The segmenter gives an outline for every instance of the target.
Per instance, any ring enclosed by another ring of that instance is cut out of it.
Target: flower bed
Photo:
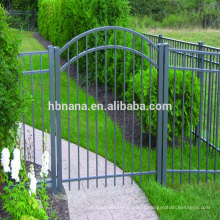
[[[13,151],[13,158],[11,161],[11,152],[8,148],[4,148],[1,155],[1,162],[3,166],[3,170],[2,174],[4,182],[3,187],[3,192],[0,196],[1,203],[0,210],[0,218],[25,219],[69,219],[67,200],[65,198],[65,191],[63,190],[64,195],[61,196],[62,199],[60,199],[60,195],[55,197],[50,189],[46,189],[45,178],[51,176],[47,166],[48,162],[47,152],[45,151],[42,157],[42,162],[43,166],[35,164],[35,173],[34,170],[34,164],[30,162],[25,162],[21,159],[20,154],[20,150],[16,148]],[[37,178],[41,177],[42,182],[39,189],[37,187]]]

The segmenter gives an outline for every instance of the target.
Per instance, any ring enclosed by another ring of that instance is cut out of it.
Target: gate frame
[[[156,150],[156,178],[157,182],[161,183],[166,187],[167,161],[167,133],[168,125],[167,127],[168,117],[168,110],[159,110],[157,115],[158,115],[157,125]],[[157,45],[158,53],[158,69],[157,67],[158,75],[158,104],[168,104],[168,91],[169,53],[169,45],[160,43]],[[55,147],[51,146],[51,150],[54,149],[53,156],[53,161],[51,157],[53,171],[52,174],[52,189],[53,193],[60,192],[62,191],[62,154],[61,131],[61,110],[56,110],[56,150],[57,156],[55,159]],[[54,47],[55,73],[55,92],[56,96],[55,99],[57,104],[61,104],[60,85],[60,77],[61,71],[63,67],[60,68],[60,54],[76,39],[84,35],[86,36],[94,30],[102,30],[109,27],[102,27],[87,31],[68,42],[61,50],[58,46]],[[132,32],[136,32],[129,29],[118,27],[110,27],[110,28],[114,30],[128,30]],[[149,41],[156,46],[152,41],[142,34],[138,33],[139,37],[141,35]],[[57,170],[57,176],[55,181],[54,179],[55,175]],[[51,85],[54,85],[54,83],[51,79]],[[53,113],[51,117],[54,117]],[[64,65],[66,69],[67,66]],[[57,164],[55,163],[57,159]]]
[[[157,137],[156,156],[157,176],[156,178],[157,182],[162,183],[162,185],[166,186],[167,164],[167,144],[168,122],[168,110],[164,110],[162,109],[158,111],[157,128]],[[165,44],[159,42],[158,47],[158,81],[157,85],[158,97],[158,104],[168,104],[168,86],[169,64],[169,46],[166,42]]]

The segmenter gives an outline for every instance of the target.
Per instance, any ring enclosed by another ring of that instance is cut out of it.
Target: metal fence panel
[[[184,184],[186,179],[190,184],[196,175],[197,182],[207,181],[211,175],[216,179],[216,174],[220,173],[218,165],[220,148],[219,112],[220,98],[220,49],[204,46],[201,42],[195,44],[152,35],[145,36],[132,30],[126,28],[109,26],[93,29],[75,37],[62,48],[50,46],[48,51],[21,53],[20,58],[23,64],[24,56],[26,68],[23,72],[23,77],[29,76],[29,89],[33,98],[31,105],[32,113],[29,119],[29,123],[33,128],[32,132],[33,138],[33,162],[36,163],[35,156],[35,125],[39,119],[35,117],[36,107],[34,84],[35,76],[40,76],[39,80],[41,88],[40,103],[41,107],[42,141],[43,150],[45,145],[44,136],[44,97],[43,78],[44,74],[49,73],[49,95],[50,103],[60,105],[65,100],[70,104],[72,99],[71,80],[71,69],[74,65],[76,69],[76,92],[75,90],[77,108],[75,117],[77,152],[76,168],[71,167],[71,141],[73,116],[69,109],[66,118],[61,113],[61,108],[50,111],[52,189],[54,193],[61,191],[63,182],[68,182],[70,191],[70,183],[76,181],[80,190],[81,181],[87,181],[87,188],[90,188],[90,180],[95,180],[97,188],[99,184],[99,179],[104,179],[107,187],[109,178],[113,178],[113,184],[116,185],[116,179],[122,176],[122,184],[125,184],[125,177],[130,176],[132,184],[134,176],[140,176],[140,183],[146,175],[150,176],[156,173],[156,180],[165,186],[176,183],[176,176],[180,177],[179,183]],[[173,119],[167,110],[161,110],[157,111],[156,164],[152,165],[152,151],[153,143],[151,135],[152,121],[152,114],[149,112],[148,155],[144,157],[146,143],[143,142],[143,110],[140,115],[139,171],[135,167],[136,140],[134,135],[135,127],[135,114],[134,109],[130,112],[131,124],[131,149],[128,155],[126,135],[126,116],[129,112],[123,111],[121,131],[123,140],[121,152],[117,153],[118,111],[114,110],[112,120],[109,116],[108,106],[110,90],[108,83],[109,77],[109,50],[113,55],[112,77],[113,83],[113,102],[122,101],[126,103],[127,82],[129,73],[127,69],[128,61],[132,64],[131,78],[132,82],[132,102],[136,99],[135,88],[136,80],[135,76],[137,68],[140,68],[141,79],[140,90],[140,103],[144,103],[144,78],[146,73],[144,67],[145,62],[149,63],[149,102],[152,103],[153,70],[157,69],[157,104],[167,104],[170,97],[170,76],[172,70],[174,75],[173,96]],[[84,101],[88,108],[90,101],[91,67],[94,63],[94,103],[98,105],[100,97],[100,88],[98,76],[101,55],[103,58],[103,94],[105,111],[104,116],[104,121],[102,126],[104,141],[100,146],[100,129],[99,112],[96,107],[94,116],[95,122],[92,128],[90,119],[91,115],[87,107],[82,129],[82,116],[79,106],[81,100],[80,91],[84,89],[86,97]],[[117,95],[118,54],[122,57],[123,63],[121,84],[123,93],[121,98]],[[82,138],[86,139],[86,152],[87,156],[86,167],[86,174],[82,172],[80,145]],[[68,155],[62,155],[61,132],[67,132],[68,142]],[[90,130],[95,129],[94,149],[96,165],[91,164],[90,152],[92,147]],[[193,109],[195,100],[199,101],[199,109],[198,124],[193,126]],[[186,105],[190,106],[192,112],[187,112],[190,116],[190,128],[186,135],[184,128],[186,115],[185,111]],[[98,155],[103,146],[104,172],[100,172]],[[61,75],[67,69],[66,93],[61,86]],[[182,92],[181,97],[177,97],[178,81],[180,72],[182,76]],[[28,156],[25,144],[25,131],[26,115],[23,115],[24,157]],[[64,167],[63,158],[67,158],[68,177],[63,178],[62,171]],[[197,98],[194,94],[194,81],[199,80],[200,94]],[[109,152],[112,152],[113,170],[111,174],[108,170],[108,162]],[[122,173],[117,173],[116,165],[118,156],[122,158]],[[173,126],[172,143],[168,141],[168,126]],[[177,128],[177,120],[181,121],[181,134],[177,137],[175,132]],[[177,104],[180,100],[181,118],[177,119]],[[81,88],[81,75],[84,71],[85,75],[85,86]],[[112,121],[114,130],[111,137],[109,137],[109,125]],[[66,56],[66,62],[60,67],[61,55]],[[40,66],[36,68],[35,64],[36,56],[40,58]],[[49,67],[43,67],[43,59],[48,59]],[[114,37],[113,44],[108,44],[110,33]],[[119,44],[118,37],[119,32],[123,39],[123,43]],[[83,129],[87,132],[84,138],[79,131]],[[127,155],[130,159],[130,164],[128,169],[126,162]],[[128,47],[128,35],[132,40],[132,45]],[[112,149],[107,141],[113,137]],[[140,57],[140,66],[137,67],[136,57]],[[187,82],[190,77],[192,81],[189,89]],[[190,90],[190,97],[186,97],[186,90]],[[140,39],[140,49],[135,45]],[[73,169],[77,170],[77,175],[72,175]],[[92,39],[95,44],[91,47],[89,43]],[[144,44],[148,46],[148,52],[145,52]],[[84,49],[81,48],[81,42],[85,42]],[[85,61],[85,68],[83,71],[81,65]],[[61,127],[64,123],[68,124],[66,128]],[[75,48],[74,54],[70,53],[73,47]],[[100,45],[100,35],[102,39],[102,45]],[[174,141],[180,140],[180,145]],[[189,152],[186,158],[185,151]],[[180,152],[176,157],[176,151]],[[170,174],[172,178],[166,178]]]
[[[28,31],[36,31],[38,30],[37,19],[38,21],[37,15],[37,11],[29,11],[11,10],[7,10],[9,16],[8,17],[8,22],[10,25],[12,27],[16,29]]]

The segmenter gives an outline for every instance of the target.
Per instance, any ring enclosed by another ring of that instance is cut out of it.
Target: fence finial
[[[159,43],[163,43],[163,39],[162,34],[159,34]]]

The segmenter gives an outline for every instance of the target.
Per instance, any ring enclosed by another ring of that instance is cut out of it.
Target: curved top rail
[[[78,59],[90,53],[101,50],[108,49],[120,49],[132,52],[142,57],[147,60],[157,68],[158,68],[158,65],[151,59],[142,53],[138,51],[127,47],[114,45],[109,45],[105,46],[99,46],[95,48],[92,48],[88,50],[81,53],[74,57],[63,65],[60,69],[60,72],[64,71],[68,66]]]
[[[137,32],[133,30],[127,28],[115,26],[104,26],[106,27],[101,27],[92,29],[85,32],[75,37],[71,40],[65,45],[60,49],[60,54],[72,44],[83,37],[95,32],[106,30],[121,30],[127,32],[132,33],[147,41],[150,44],[157,50],[158,50],[157,46],[149,39],[145,36],[144,35]]]

